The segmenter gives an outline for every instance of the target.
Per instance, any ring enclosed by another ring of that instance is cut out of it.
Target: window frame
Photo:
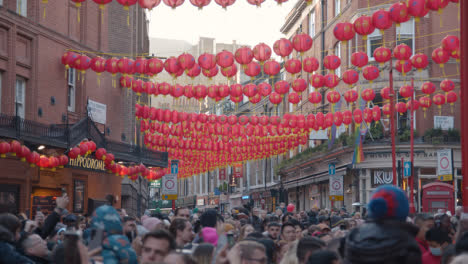
[[[20,15],[20,16],[27,17],[28,5],[28,0],[17,0],[16,3],[16,13]]]
[[[334,3],[334,17],[337,17],[341,12],[341,0],[335,0]]]
[[[76,108],[76,69],[72,68],[70,68],[69,70],[68,68],[67,79],[67,111],[71,112],[75,112]],[[71,90],[74,92],[70,93],[70,91]],[[72,75],[72,78],[69,76]],[[69,80],[72,79],[74,80]]]
[[[371,44],[371,40],[380,40],[381,43],[383,41],[383,37],[379,30],[376,29],[372,34],[368,35],[367,40],[367,54],[370,61],[375,61],[375,59],[373,55]]]
[[[341,42],[337,42],[335,45],[334,50],[335,55],[339,57],[340,59],[341,57]],[[335,70],[335,74],[339,77],[341,78],[341,65]]]
[[[27,80],[24,78],[20,76],[18,76],[16,77],[15,86],[15,115],[24,119],[25,117],[25,109],[26,101],[25,103],[26,95],[25,97],[26,89],[26,84]],[[21,102],[18,101],[18,90],[20,82],[22,84],[21,87],[22,91]],[[22,106],[20,111],[17,109],[19,109],[18,104],[19,104]]]
[[[405,42],[400,40],[403,39],[411,39],[411,48],[414,53],[415,49],[415,22],[414,18],[413,18],[408,21],[403,23],[401,23],[400,27],[396,27],[395,32],[395,41],[396,45],[398,45],[402,43],[404,43]],[[409,24],[407,23],[411,23],[411,33],[407,33],[405,32],[401,33],[401,31],[404,23],[405,24]],[[405,36],[407,37],[402,37]]]
[[[309,17],[309,35],[313,38],[316,34],[315,28],[316,26],[316,21],[315,8],[310,12]]]

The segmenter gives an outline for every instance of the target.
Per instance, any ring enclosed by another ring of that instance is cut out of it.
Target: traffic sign
[[[171,174],[178,174],[178,167],[179,161],[177,160],[172,160],[171,163]]]
[[[343,177],[342,175],[338,176],[334,175],[330,175],[330,179],[329,183],[330,187],[330,197],[329,197],[331,201],[343,201]]]
[[[329,175],[335,175],[336,169],[334,168],[336,168],[334,163],[330,163],[329,166]]]
[[[167,200],[176,200],[177,198],[177,189],[178,191],[177,184],[177,175],[175,174],[167,174],[162,177],[162,181],[161,186],[162,188],[161,193],[162,199]]]
[[[404,162],[404,177],[408,177],[412,176],[411,173],[411,163],[409,160],[408,162]]]
[[[452,150],[450,149],[443,149],[437,151],[437,162],[438,160],[437,169],[437,175],[439,180],[444,181],[452,181],[453,177],[453,169]]]

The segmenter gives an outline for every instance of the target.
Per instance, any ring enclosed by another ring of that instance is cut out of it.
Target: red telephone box
[[[427,184],[422,187],[423,191],[422,204],[423,208],[423,212],[437,213],[438,209],[442,209],[454,213],[454,189],[452,185],[444,183],[438,182]]]

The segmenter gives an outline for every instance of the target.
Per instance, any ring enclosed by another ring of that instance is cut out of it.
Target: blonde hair
[[[250,226],[253,228],[254,227],[250,224],[246,224],[240,229],[240,233],[239,236],[237,240],[237,242],[243,241],[246,238],[245,231],[249,225]]]

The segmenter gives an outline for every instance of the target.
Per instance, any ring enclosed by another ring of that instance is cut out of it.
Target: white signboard
[[[343,177],[342,175],[336,176],[338,175],[330,175],[330,196],[343,196]]]
[[[440,128],[443,130],[449,130],[454,128],[454,117],[452,116],[434,116],[434,128]]]
[[[175,174],[167,174],[162,177],[162,181],[161,185],[162,189],[162,195],[177,195],[177,175]]]
[[[311,134],[309,139],[316,140],[326,140],[328,139],[327,130],[317,130],[319,131],[312,130]]]
[[[103,124],[106,124],[106,113],[107,109],[106,105],[89,99],[88,102],[88,114],[91,119],[95,122]]]
[[[452,181],[453,171],[452,153],[451,149],[443,149],[437,151],[437,175],[439,180],[446,181]]]
[[[392,171],[375,170],[373,172],[372,187],[375,187],[379,185],[383,185],[392,184],[393,182],[393,175]]]

